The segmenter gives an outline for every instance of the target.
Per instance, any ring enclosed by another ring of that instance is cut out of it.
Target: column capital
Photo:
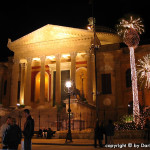
[[[22,69],[25,68],[26,64],[27,63],[20,63]]]
[[[43,61],[45,61],[46,57],[47,56],[43,55],[41,57],[40,55],[40,60]]]
[[[56,60],[60,60],[61,58],[61,54],[59,53],[55,55],[56,59]]]
[[[31,57],[27,57],[27,59],[26,57],[27,63],[31,63],[33,58]]]
[[[70,54],[71,58],[75,58],[77,56],[77,52],[75,50],[74,52],[70,52]]]
[[[13,63],[15,64],[19,64],[20,63],[20,59],[18,58],[13,58]]]

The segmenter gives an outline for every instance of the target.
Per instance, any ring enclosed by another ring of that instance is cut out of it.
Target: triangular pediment
[[[26,35],[12,42],[9,42],[8,45],[11,44],[11,46],[16,46],[29,44],[38,43],[42,42],[55,41],[63,39],[71,39],[75,38],[82,37],[90,35],[92,36],[92,32],[91,32],[87,30],[80,29],[68,27],[61,26],[48,24]]]
[[[21,57],[23,56],[26,57],[33,55],[32,57],[39,56],[43,54],[49,56],[49,55],[53,55],[56,53],[69,53],[72,51],[84,52],[91,48],[92,41],[94,36],[93,31],[91,31],[83,29],[74,28],[61,26],[48,24],[18,39],[14,41],[8,40],[8,48],[14,52],[17,55]],[[98,40],[102,46],[103,45],[116,43],[120,42],[118,36],[114,35],[115,34],[101,32],[97,32],[97,39],[95,42]]]

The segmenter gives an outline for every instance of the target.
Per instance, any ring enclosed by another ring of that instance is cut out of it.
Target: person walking
[[[99,141],[99,145],[100,145],[100,141],[99,132],[100,128],[99,127],[99,121],[97,120],[95,125],[94,132],[94,146],[96,149],[97,145],[97,139]]]
[[[12,121],[9,128],[5,131],[3,141],[4,144],[8,145],[8,149],[11,150],[16,150],[18,149],[18,145],[21,143],[22,133],[20,128],[17,124],[16,126],[16,119],[14,118],[12,118]]]
[[[114,144],[113,137],[114,135],[115,127],[112,120],[109,120],[108,125],[106,127],[106,132],[107,140],[107,144]]]
[[[7,149],[9,147],[3,143],[3,138],[6,131],[9,127],[11,123],[11,117],[9,117],[11,116],[7,117],[6,122],[1,126],[0,135],[2,139],[2,149]]]
[[[29,109],[25,109],[24,112],[25,118],[26,116],[26,121],[24,125],[24,132],[23,130],[24,138],[24,150],[31,150],[31,141],[32,137],[34,134],[34,121],[31,116],[30,113]]]

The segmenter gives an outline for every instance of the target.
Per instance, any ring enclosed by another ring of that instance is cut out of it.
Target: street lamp
[[[97,95],[98,95],[97,84],[97,60],[96,55],[97,57],[96,52],[99,48],[100,48],[101,44],[99,39],[98,38],[96,34],[95,26],[95,22],[96,22],[94,17],[89,17],[91,18],[88,18],[89,23],[87,27],[88,30],[92,30],[94,35],[93,36],[93,40],[91,44],[90,52],[93,53],[94,53],[95,59],[95,78],[96,82],[95,80],[96,84],[96,95],[95,93],[96,97],[96,114],[98,120],[99,118],[99,114],[98,116],[99,112],[99,108],[98,110],[99,105]]]
[[[21,110],[20,105],[21,107],[20,103],[17,103],[17,105],[19,112],[19,116],[18,114],[19,119],[19,123],[18,124],[21,129],[21,121],[22,117],[21,112],[20,108]]]
[[[70,115],[71,111],[70,106],[70,97],[71,93],[73,90],[73,82],[69,81],[68,80],[65,84],[64,90],[68,95],[69,100],[68,101],[69,109],[68,107],[69,119],[68,132],[66,138],[66,143],[68,139],[69,140],[72,142],[72,138],[71,129],[71,124]]]

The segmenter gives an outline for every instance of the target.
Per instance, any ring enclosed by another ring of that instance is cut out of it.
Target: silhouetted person
[[[145,135],[145,140],[146,138],[149,142],[150,138],[150,121],[147,117],[144,127]]]
[[[47,133],[47,139],[48,139],[52,138],[53,134],[55,134],[55,130],[54,132],[51,128],[48,128]]]
[[[7,149],[9,147],[3,143],[4,134],[9,127],[11,123],[12,119],[11,121],[11,117],[9,117],[5,120],[7,121],[1,126],[1,131],[0,132],[1,134],[0,135],[2,139],[2,149]]]
[[[103,139],[103,135],[105,132],[105,130],[103,122],[102,121],[99,127],[99,146],[102,147],[103,147],[102,141]]]
[[[31,150],[31,141],[32,137],[34,134],[34,121],[31,116],[30,113],[29,109],[25,109],[24,112],[25,118],[26,116],[26,121],[24,125],[24,132],[23,130],[24,138],[24,150]]]
[[[42,129],[39,129],[38,136],[38,137],[42,137],[43,136],[42,132],[43,133]]]
[[[17,150],[18,148],[18,146],[21,142],[22,135],[20,127],[17,125],[16,124],[16,119],[14,118],[12,118],[12,121],[10,126],[6,131],[4,135],[3,143],[4,142],[7,146],[8,144],[8,149],[13,150]]]
[[[113,140],[114,133],[115,127],[112,120],[109,120],[108,125],[106,127],[106,132],[107,140],[107,144],[113,144],[114,143]]]
[[[94,132],[94,146],[96,149],[97,145],[97,139],[99,142],[99,146],[100,144],[100,138],[99,133],[100,129],[99,125],[99,121],[97,120],[95,125]]]
[[[43,131],[43,137],[46,138],[47,138],[47,129],[44,128]]]

